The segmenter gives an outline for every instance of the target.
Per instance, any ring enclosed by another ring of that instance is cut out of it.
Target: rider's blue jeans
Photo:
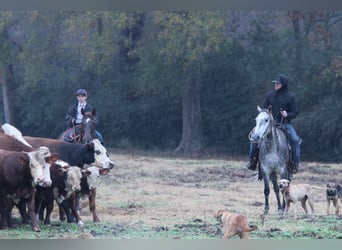
[[[290,123],[285,123],[286,131],[291,143],[292,153],[292,158],[295,163],[299,163],[300,159],[300,144],[302,140],[301,139],[297,134],[292,124]]]
[[[102,144],[104,142],[102,134],[97,130],[95,129],[96,136],[99,140]]]
[[[290,140],[292,151],[292,158],[295,163],[299,163],[300,159],[300,144],[302,140],[297,134],[292,124],[288,123],[286,123],[285,126],[287,134]],[[251,141],[250,146],[249,155],[249,159],[252,159],[253,157],[257,157],[258,152],[257,151],[258,144],[256,143],[252,143]]]

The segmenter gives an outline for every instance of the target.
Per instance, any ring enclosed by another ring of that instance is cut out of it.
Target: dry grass
[[[260,229],[252,233],[252,238],[335,238],[340,236],[333,235],[342,227],[340,219],[326,214],[325,184],[331,181],[342,183],[342,164],[302,163],[298,174],[294,175],[293,182],[300,183],[308,183],[315,186],[315,217],[304,218],[302,208],[298,210],[299,214],[298,221],[294,220],[292,208],[290,208],[288,219],[284,220],[279,216],[274,193],[271,190],[269,215],[264,218],[261,217],[264,207],[263,183],[253,181],[254,172],[247,170],[245,162],[232,159],[209,158],[203,159],[172,157],[139,153],[112,152],[110,156],[117,166],[106,176],[101,176],[97,194],[97,209],[101,222],[97,228],[92,222],[92,217],[89,211],[87,200],[81,200],[82,208],[81,215],[87,225],[86,229],[72,228],[70,235],[63,234],[63,238],[98,238],[102,230],[109,230],[109,233],[103,233],[102,238],[174,238],[221,238],[220,226],[213,216],[217,210],[226,208],[234,212],[238,212],[246,215],[250,224],[256,224]],[[166,236],[158,234],[162,231],[183,230],[194,230],[193,222],[200,222],[199,227],[206,227],[202,234],[186,236],[181,233],[175,236],[170,234]],[[52,219],[55,223],[60,223],[55,209]],[[131,229],[131,235],[120,235],[121,231]],[[146,229],[155,232],[146,236]],[[316,228],[324,233],[310,232]],[[54,232],[50,235],[59,234]],[[53,230],[49,228],[42,230]]]
[[[263,190],[263,183],[253,181],[254,173],[246,169],[244,161],[213,159],[197,160],[199,159],[169,158],[157,157],[132,154],[112,154],[111,158],[116,162],[117,166],[108,176],[103,177],[98,194],[98,209],[103,221],[109,221],[114,223],[127,224],[142,223],[149,226],[172,226],[176,224],[197,219],[214,223],[213,215],[216,210],[224,208],[245,214],[251,222],[258,223],[260,230],[277,227],[284,222],[273,217],[279,218],[274,193],[270,193],[270,211],[263,224],[260,216],[263,212],[264,201]],[[293,182],[300,183],[309,183],[315,186],[315,216],[326,215],[325,184],[330,181],[342,182],[340,178],[342,169],[340,164],[302,163],[299,173],[294,176]],[[296,226],[292,224],[282,225],[282,229],[296,230]],[[288,220],[293,220],[291,208]],[[303,215],[303,209],[298,212]]]

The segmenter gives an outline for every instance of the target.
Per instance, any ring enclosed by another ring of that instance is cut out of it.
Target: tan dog
[[[339,208],[338,201],[339,199],[341,203],[342,201],[342,187],[338,184],[331,182],[327,184],[326,189],[327,208],[327,213],[329,216],[330,212],[330,203],[332,200],[333,205],[335,208],[335,215],[339,215]]]
[[[294,203],[295,217],[296,220],[297,218],[297,212],[298,202],[300,201],[303,208],[305,212],[306,217],[308,213],[308,210],[306,206],[306,202],[307,200],[309,204],[312,212],[312,214],[314,214],[314,210],[312,197],[312,193],[311,188],[309,184],[290,184],[290,181],[286,179],[281,179],[279,182],[279,187],[281,192],[283,193],[285,201],[285,207],[284,216],[286,216],[288,212],[290,205],[291,202]]]
[[[250,232],[257,229],[257,225],[248,225],[246,217],[240,214],[234,213],[232,213],[226,210],[218,210],[214,216],[218,221],[222,222],[223,228],[223,232],[224,234],[223,239],[229,239],[233,236],[235,235],[239,235],[240,239],[251,239]]]

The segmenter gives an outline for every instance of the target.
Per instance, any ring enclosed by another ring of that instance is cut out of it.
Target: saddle
[[[287,140],[287,143],[289,154],[288,169],[290,170],[292,167],[294,163],[293,155],[292,154],[292,150],[291,141],[289,136],[286,130],[286,127],[284,123],[276,123],[276,127],[280,129],[284,133]]]
[[[66,142],[73,143],[80,143],[81,137],[80,131],[80,127],[81,126],[77,125],[73,127],[68,129],[62,133],[59,137],[61,139]]]
[[[292,154],[292,150],[291,141],[289,135],[287,134],[286,127],[284,123],[280,123],[276,122],[275,124],[276,128],[280,129],[285,135],[287,142],[289,157],[287,166],[289,171],[293,166],[294,164],[294,160]],[[259,151],[258,151],[256,155],[257,155],[257,160],[258,164],[257,167],[259,170],[259,159],[258,154],[259,156]],[[255,128],[255,127],[250,131],[249,136],[250,138],[250,136],[253,132]],[[258,149],[259,150],[259,144],[257,147]]]

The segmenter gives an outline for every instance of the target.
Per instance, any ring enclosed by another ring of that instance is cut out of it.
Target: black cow
[[[34,137],[24,136],[24,138],[28,143],[34,147],[43,146],[47,146],[51,152],[59,153],[62,160],[68,163],[73,166],[77,166],[83,168],[84,164],[94,165],[100,168],[108,169],[112,169],[114,165],[112,161],[109,159],[108,154],[106,150],[103,146],[98,139],[94,139],[91,143],[83,144],[76,144],[65,142],[61,140],[46,138],[38,137]]]

